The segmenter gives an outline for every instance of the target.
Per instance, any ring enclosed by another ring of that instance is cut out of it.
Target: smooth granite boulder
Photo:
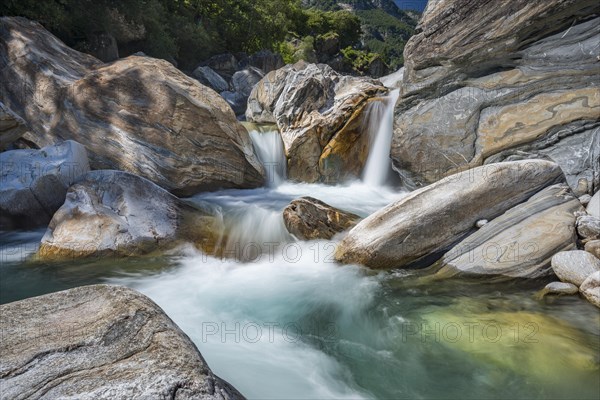
[[[181,243],[192,243],[198,248],[209,252],[213,252],[221,232],[221,217],[217,210],[205,203],[197,202],[193,205],[183,201],[146,179],[122,171],[100,170],[90,172],[79,179],[70,187],[64,204],[55,214],[42,240],[38,255],[40,259],[60,259],[99,256],[127,256],[144,254],[172,248]]]
[[[570,251],[565,251],[558,253],[552,257],[551,263],[553,272],[556,274],[561,281],[571,283],[580,287],[587,277],[596,272],[600,271],[600,260],[590,253],[582,250],[574,250]]]
[[[161,308],[145,296],[133,290],[119,286],[95,285],[77,288],[6,304],[0,306],[0,325],[2,329],[2,340],[0,344],[0,383],[2,399],[77,399],[81,400],[110,399],[176,399],[231,400],[244,398],[236,389],[213,373],[194,344],[164,312]]]
[[[454,244],[475,230],[477,222],[484,219],[491,220],[528,199],[546,187],[564,181],[564,177],[558,165],[544,160],[530,160],[486,165],[451,176],[421,189],[414,191],[404,198],[374,213],[354,227],[337,247],[335,257],[341,262],[362,264],[369,267],[387,269],[431,264]],[[485,229],[489,224],[480,229]]]

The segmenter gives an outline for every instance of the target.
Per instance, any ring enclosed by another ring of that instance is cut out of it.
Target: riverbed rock
[[[39,150],[13,150],[0,153],[1,176],[0,199],[0,225],[1,229],[30,228],[48,224],[54,213],[60,208],[64,201],[68,187],[81,175],[87,173],[90,169],[85,147],[75,141],[66,141],[60,144],[46,147]]]
[[[577,286],[570,283],[560,282],[552,282],[547,284],[540,294],[541,297],[548,295],[573,295],[578,293],[579,289]]]
[[[92,169],[112,169],[123,170],[147,178],[177,195],[191,195],[203,190],[235,187],[240,188],[262,186],[264,179],[262,167],[256,158],[247,132],[237,121],[230,107],[217,93],[184,74],[167,62],[149,57],[132,56],[107,64],[67,47],[39,24],[23,18],[2,17],[0,27],[0,79],[6,83],[0,93],[0,100],[27,123],[32,133],[24,137],[42,147],[69,139],[76,140],[87,148]]]
[[[352,227],[360,220],[360,217],[354,214],[340,210],[312,197],[306,196],[293,201],[284,209],[283,214],[284,222],[289,232],[299,238],[305,240],[325,239],[329,240],[335,235]]]
[[[388,90],[379,82],[371,79],[339,75],[328,65],[300,62],[269,73],[254,87],[248,101],[247,120],[259,123],[276,123],[282,135],[288,160],[288,178],[299,181],[334,183],[349,177],[344,172],[363,168],[366,157],[359,156],[362,150],[340,152],[331,157],[329,152],[323,160],[325,150],[335,136],[337,142],[356,143],[356,149],[364,149],[369,140],[360,128],[361,112],[370,99],[385,94]],[[352,138],[345,140],[345,135]]]
[[[580,237],[586,240],[591,240],[600,239],[600,218],[589,215],[584,216],[577,217],[577,231]]]
[[[600,191],[598,191],[590,200],[587,206],[586,210],[589,215],[594,216],[600,218]]]
[[[592,240],[585,243],[585,244],[584,250],[592,254],[596,257],[600,259],[600,240]]]
[[[476,222],[483,219],[492,220],[511,208],[525,201],[546,187],[565,180],[559,166],[551,162],[540,160],[529,160],[486,165],[448,177],[424,188],[414,191],[407,196],[370,215],[349,232],[336,249],[336,258],[345,263],[358,263],[374,268],[396,268],[429,265],[452,245],[476,229]],[[491,223],[479,229],[482,231],[489,227]]]
[[[586,278],[586,280],[581,284],[580,291],[585,298],[590,302],[596,306],[600,308],[600,272],[595,272]]]
[[[512,208],[502,215],[494,219],[456,245],[449,251],[432,267],[436,272],[435,277],[473,276],[486,276],[496,278],[493,280],[519,278],[536,278],[552,274],[549,262],[556,253],[576,248],[575,212],[583,209],[577,198],[566,184],[549,186],[533,196],[526,202]]]
[[[42,240],[38,255],[40,259],[61,259],[99,256],[127,256],[144,254],[169,249],[181,243],[192,243],[198,248],[209,252],[213,252],[221,230],[221,219],[214,208],[204,203],[196,203],[192,205],[183,201],[146,179],[121,171],[100,170],[90,172],[79,179],[68,190],[64,204],[54,215]]]
[[[574,250],[570,251],[565,251],[558,253],[552,257],[551,263],[554,273],[558,276],[561,281],[571,283],[580,286],[588,276],[596,272],[600,271],[600,260],[590,253],[582,250]]]
[[[209,87],[219,93],[228,90],[229,84],[219,75],[208,66],[199,66],[193,71],[192,75],[197,79],[204,85]]]
[[[0,363],[0,384],[3,398],[18,399],[50,398],[55,399],[148,399],[152,398],[233,400],[244,398],[237,390],[214,374],[190,338],[150,299],[134,290],[119,286],[95,285],[76,288],[7,304],[0,305],[0,324],[3,332]]]
[[[571,187],[575,189],[582,178],[588,180],[588,193],[596,192],[600,186],[600,95],[598,77],[600,70],[597,47],[600,36],[600,5],[594,0],[558,0],[538,1],[518,0],[499,3],[492,8],[487,0],[446,0],[429,3],[415,34],[405,46],[405,72],[403,77],[401,97],[396,110],[395,130],[391,153],[395,168],[407,183],[416,186],[426,185],[464,168],[495,162],[535,158],[551,159],[561,166]]]

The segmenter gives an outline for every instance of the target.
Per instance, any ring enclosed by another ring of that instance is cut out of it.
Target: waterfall
[[[386,97],[379,101],[375,101],[367,105],[366,114],[366,127],[369,137],[369,153],[363,173],[363,182],[368,185],[373,186],[381,186],[386,183],[391,167],[390,153],[393,130],[393,121],[395,105],[399,95],[399,90],[394,90]]]
[[[286,180],[287,161],[283,143],[281,136],[276,127],[272,126],[264,127],[253,125],[247,128],[257,156],[265,169],[267,181],[267,186],[276,187]]]

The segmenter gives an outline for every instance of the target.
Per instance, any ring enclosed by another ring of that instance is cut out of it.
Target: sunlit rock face
[[[434,182],[459,170],[488,163],[529,158],[546,158],[557,162],[565,172],[569,185],[575,189],[583,178],[587,181],[586,191],[593,194],[600,186],[600,68],[597,45],[600,35],[600,19],[588,17],[599,14],[600,6],[594,0],[489,2],[483,1],[447,0],[430,3],[417,30],[406,46],[401,98],[396,109],[395,131],[391,154],[395,168],[407,183],[417,186]]]
[[[119,169],[142,176],[179,195],[189,195],[205,189],[258,187],[264,183],[263,170],[255,156],[247,132],[238,124],[231,108],[217,93],[179,71],[168,62],[147,57],[132,56],[107,64],[67,47],[37,23],[21,18],[4,18],[0,22],[0,78],[3,83],[0,101],[26,122],[32,132],[26,138],[41,147],[68,139],[76,140],[88,149],[92,169]]]
[[[371,79],[346,76],[342,76],[326,65],[300,62],[268,73],[253,89],[249,99],[246,117],[249,121],[260,123],[276,123],[282,135],[288,160],[288,178],[299,181],[335,183],[349,177],[359,175],[366,160],[368,151],[368,136],[363,128],[363,116],[361,112],[371,98],[386,94],[387,90],[380,82]]]

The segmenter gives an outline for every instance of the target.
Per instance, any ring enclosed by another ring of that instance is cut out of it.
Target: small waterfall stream
[[[287,161],[284,148],[283,142],[280,134],[275,126],[260,126],[247,124],[246,125],[256,153],[258,157],[265,169],[267,181],[267,186],[272,187],[278,186],[286,180]]]
[[[393,133],[393,117],[395,105],[399,96],[399,90],[394,90],[386,97],[380,101],[375,101],[367,105],[365,124],[365,128],[369,135],[369,153],[363,173],[363,182],[368,185],[373,186],[382,186],[387,182],[389,174],[391,170],[390,150]]]

